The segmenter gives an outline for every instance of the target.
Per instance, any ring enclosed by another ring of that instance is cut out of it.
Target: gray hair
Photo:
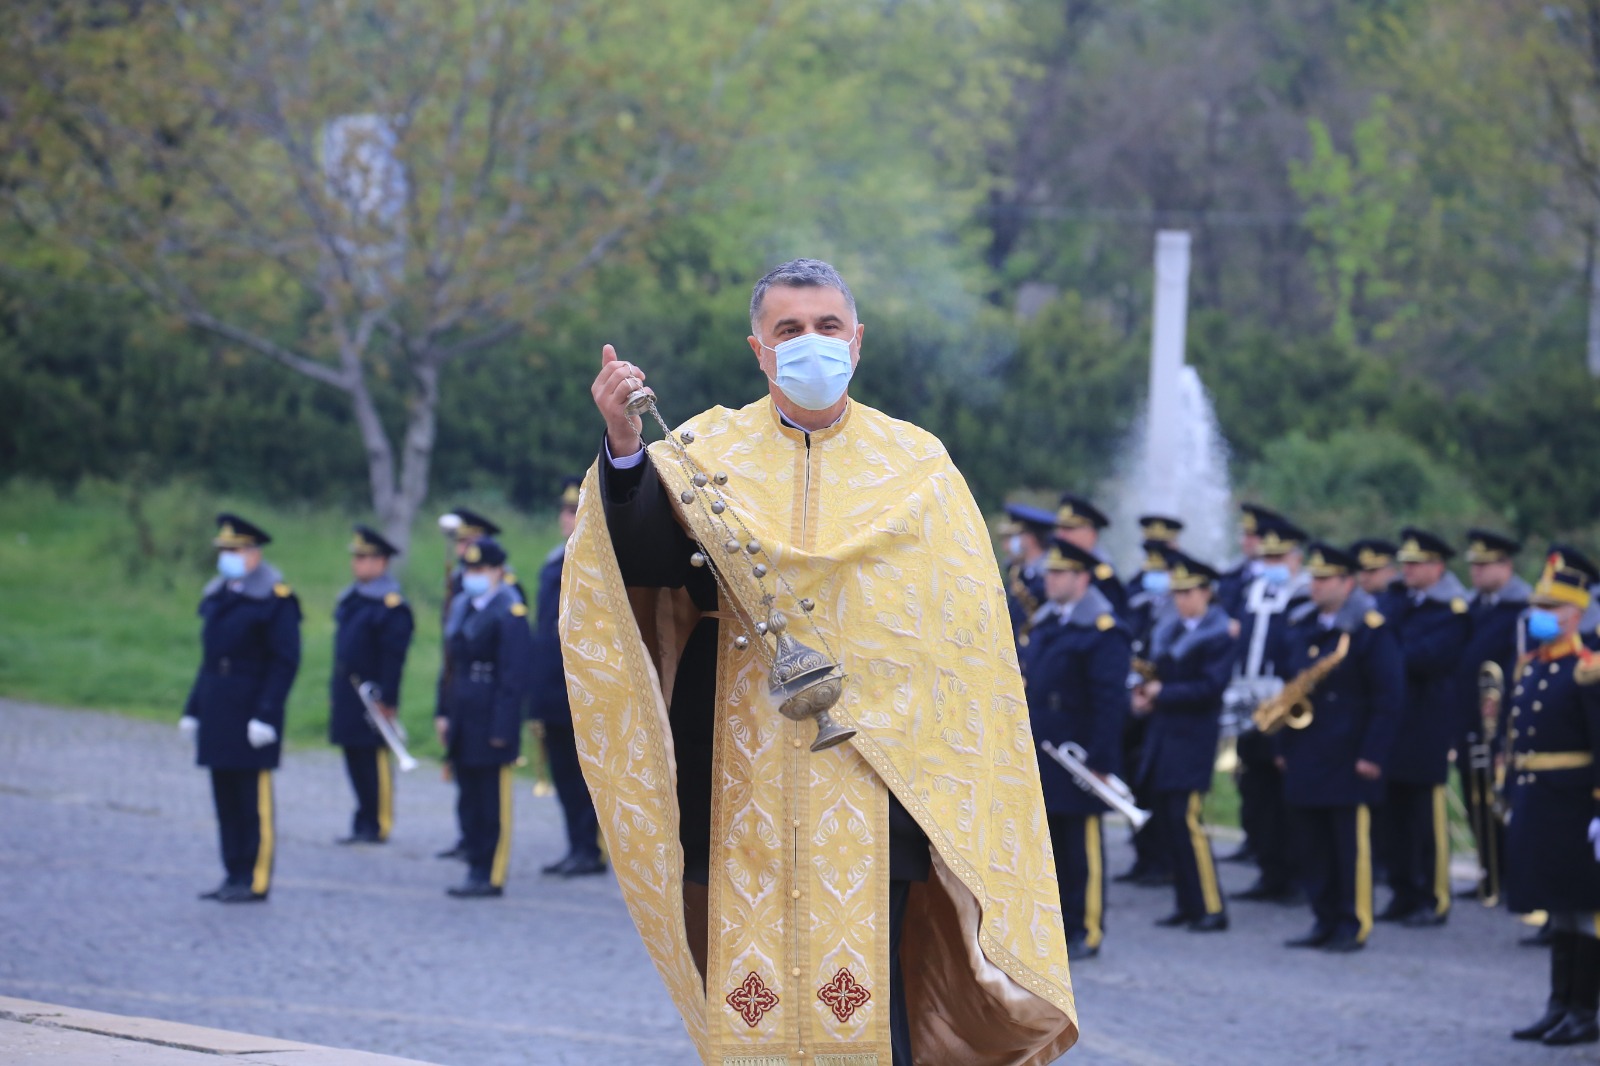
[[[782,264],[770,271],[755,284],[750,301],[750,317],[752,332],[759,333],[758,322],[767,291],[774,286],[799,287],[824,287],[836,289],[844,295],[853,318],[856,314],[856,306],[852,292],[836,269],[824,261],[808,258],[797,258]]]

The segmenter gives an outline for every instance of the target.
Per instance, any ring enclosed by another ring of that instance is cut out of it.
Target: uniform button
[[[1531,709],[1536,712],[1542,709],[1542,702],[1536,700],[1531,704]]]
[[[1560,669],[1560,663],[1551,663],[1549,667],[1549,673],[1554,674],[1559,673]]]
[[[802,972],[799,967],[794,967],[791,971],[792,976],[796,978],[800,977]]]
[[[1524,690],[1524,686],[1518,685],[1514,690],[1514,695],[1519,696],[1523,694]]]
[[[794,748],[799,748],[803,746],[803,741],[798,737],[793,739],[792,744]]]
[[[1538,685],[1539,690],[1545,690],[1548,686],[1548,680],[1541,680]]]
[[[801,896],[801,892],[798,888],[791,891],[791,897],[797,901]]]

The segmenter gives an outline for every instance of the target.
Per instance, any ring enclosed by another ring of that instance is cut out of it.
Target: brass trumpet
[[[1282,691],[1272,698],[1262,703],[1253,713],[1252,720],[1258,730],[1265,735],[1274,735],[1286,726],[1296,730],[1308,727],[1314,719],[1314,710],[1310,697],[1313,690],[1347,657],[1350,641],[1349,633],[1341,633],[1338,644],[1332,653],[1309,667],[1284,685]]]
[[[1503,822],[1503,782],[1494,764],[1494,750],[1505,685],[1503,669],[1492,660],[1481,663],[1477,677],[1481,728],[1466,752],[1468,764],[1462,771],[1470,794],[1472,830],[1479,848],[1481,876],[1477,888],[1478,901],[1488,908],[1498,905],[1500,891],[1497,835]]]

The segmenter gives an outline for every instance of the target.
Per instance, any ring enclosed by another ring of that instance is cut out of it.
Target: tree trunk
[[[409,552],[409,536],[417,513],[428,494],[432,453],[435,445],[439,371],[436,357],[430,353],[415,357],[412,368],[415,390],[410,405],[403,443],[398,491],[394,494],[388,511],[381,513],[385,536],[400,549],[402,558]]]
[[[1595,235],[1591,232],[1588,244],[1587,264],[1588,294],[1587,368],[1592,378],[1600,379],[1600,256],[1597,252]]]

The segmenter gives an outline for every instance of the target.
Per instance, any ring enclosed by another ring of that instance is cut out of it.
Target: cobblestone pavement
[[[332,751],[292,751],[277,778],[279,850],[272,899],[264,905],[226,907],[194,898],[220,879],[207,781],[173,727],[97,713],[59,710],[0,700],[0,994],[466,1066],[626,1062],[681,1066],[697,1061],[609,877],[562,883],[539,877],[538,867],[562,851],[557,805],[519,786],[508,897],[497,901],[455,901],[443,896],[461,868],[431,855],[454,839],[453,791],[427,766],[399,779],[395,839],[383,848],[338,848],[351,808],[341,765]],[[1100,1064],[1435,1063],[1557,1064],[1600,1061],[1594,1048],[1559,1050],[1513,1044],[1507,1031],[1539,1013],[1545,991],[1546,955],[1515,945],[1526,929],[1499,913],[1463,901],[1445,928],[1417,931],[1378,927],[1366,952],[1338,958],[1279,946],[1310,923],[1305,909],[1234,903],[1230,933],[1203,936],[1151,926],[1173,906],[1169,889],[1111,888],[1103,955],[1073,967],[1084,1038],[1069,1061]],[[1225,888],[1244,888],[1249,869],[1222,864]],[[1115,829],[1109,869],[1122,870],[1130,857]]]

